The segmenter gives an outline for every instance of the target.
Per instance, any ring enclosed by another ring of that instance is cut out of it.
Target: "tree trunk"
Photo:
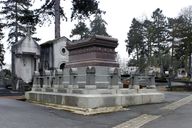
[[[137,43],[136,46],[136,53],[137,61],[137,65],[136,66],[138,67],[138,71],[137,72],[139,71],[140,73],[141,64],[140,66],[139,53],[139,49]]]
[[[136,58],[137,56],[136,60],[137,58],[137,63],[139,63],[140,65],[139,61],[138,50],[138,46],[136,46]],[[138,64],[136,65],[139,66]]]
[[[148,64],[150,64],[147,66],[151,67],[152,65],[151,58],[151,54],[152,50],[151,41],[149,43],[149,50],[148,48],[149,52],[149,59],[147,60],[149,60]]]
[[[162,55],[160,47],[160,42],[158,40],[158,46],[159,52],[160,66],[160,72],[162,78],[164,75],[163,66]]]
[[[188,71],[188,75],[190,78],[191,80],[191,74],[192,76],[191,71],[191,52],[189,56],[189,59],[188,63],[189,61],[189,66],[187,67],[189,67]]]
[[[14,44],[11,44],[11,59],[12,73],[12,90],[16,90],[16,84],[14,83],[15,81],[14,82],[16,74],[15,71],[15,60],[14,55],[15,57],[13,50],[13,45],[18,42],[18,14],[17,1],[15,1],[15,40]]]
[[[17,1],[15,3],[15,42],[13,43],[17,43],[18,41],[18,14]],[[14,62],[15,64],[14,54],[12,50],[12,45],[11,48],[11,54],[12,52],[11,56],[12,66],[11,64],[12,68],[12,74],[15,75],[15,71]],[[15,44],[10,44],[13,45]]]
[[[60,0],[55,0],[54,6],[55,14],[55,38],[60,38]]]
[[[16,12],[15,16],[16,14],[15,19],[15,24],[16,22],[15,26],[16,24],[15,29],[15,43],[18,42],[18,13],[17,2],[16,0],[15,7],[15,14]]]

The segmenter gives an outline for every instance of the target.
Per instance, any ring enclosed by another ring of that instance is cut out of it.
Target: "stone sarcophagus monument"
[[[61,71],[58,70],[56,74],[52,76],[42,76],[46,78],[40,77],[45,80],[42,86],[38,85],[39,82],[35,82],[32,91],[26,93],[26,98],[29,100],[38,102],[44,104],[51,104],[67,106],[78,107],[76,108],[92,109],[104,107],[120,107],[132,105],[136,105],[150,103],[161,103],[164,99],[164,94],[160,93],[154,88],[145,88],[141,89],[132,87],[133,88],[123,88],[120,79],[119,64],[115,61],[116,55],[115,49],[118,44],[118,40],[114,38],[96,35],[88,39],[75,42],[70,42],[67,46],[69,53],[69,61],[66,65],[61,76]],[[54,84],[47,87],[47,83]],[[38,80],[37,74],[34,78]]]
[[[95,38],[91,38],[86,40],[82,40],[77,42],[73,42],[70,44],[68,44],[67,48],[69,52],[69,63],[66,64],[66,68],[64,70],[64,78],[68,76],[68,75],[71,76],[67,79],[64,79],[64,85],[65,87],[69,85],[77,85],[78,87],[79,88],[100,89],[119,88],[121,83],[120,84],[119,71],[119,64],[115,61],[116,55],[115,49],[117,46],[117,39],[112,38],[108,37],[98,36],[93,37]]]

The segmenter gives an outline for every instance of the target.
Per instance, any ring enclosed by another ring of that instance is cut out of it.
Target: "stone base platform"
[[[112,92],[114,93],[103,94],[104,90],[97,90],[99,91],[95,90],[93,91],[98,92],[102,92],[102,94],[100,93],[90,94],[89,92],[88,94],[84,93],[79,94],[75,93],[65,93],[51,92],[33,91],[27,92],[25,93],[26,99],[30,101],[34,101],[41,104],[46,104],[59,105],[75,107],[89,109],[101,108],[106,107],[120,107],[118,106],[124,107],[132,105],[137,105],[155,103],[160,103],[164,101],[164,94],[156,91],[155,89],[138,89],[140,90],[132,89],[113,89],[111,90],[107,89],[104,91],[108,92]],[[89,90],[78,90],[81,92],[86,92]],[[79,89],[74,89],[77,90]]]

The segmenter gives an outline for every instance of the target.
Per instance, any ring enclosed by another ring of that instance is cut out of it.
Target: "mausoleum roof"
[[[12,52],[15,52],[15,54],[29,54],[36,55],[40,55],[40,51],[39,53],[40,48],[39,44],[32,38],[30,34],[28,34],[19,41],[12,46]]]
[[[70,40],[66,37],[65,36],[55,39],[47,41],[39,45],[42,45],[40,46],[50,45],[55,43],[59,40],[64,39],[68,42],[69,41],[70,43]]]

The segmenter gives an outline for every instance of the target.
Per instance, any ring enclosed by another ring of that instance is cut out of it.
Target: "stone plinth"
[[[163,102],[164,98],[163,94],[151,89],[145,89],[138,91],[134,89],[100,89],[96,90],[82,89],[73,89],[72,88],[71,93],[63,93],[43,92],[30,92],[26,93],[26,98],[32,101],[36,101],[43,104],[58,104],[62,105],[69,106],[84,108],[92,108],[90,109],[101,107],[111,107],[124,106],[136,105],[152,103],[158,103]]]

